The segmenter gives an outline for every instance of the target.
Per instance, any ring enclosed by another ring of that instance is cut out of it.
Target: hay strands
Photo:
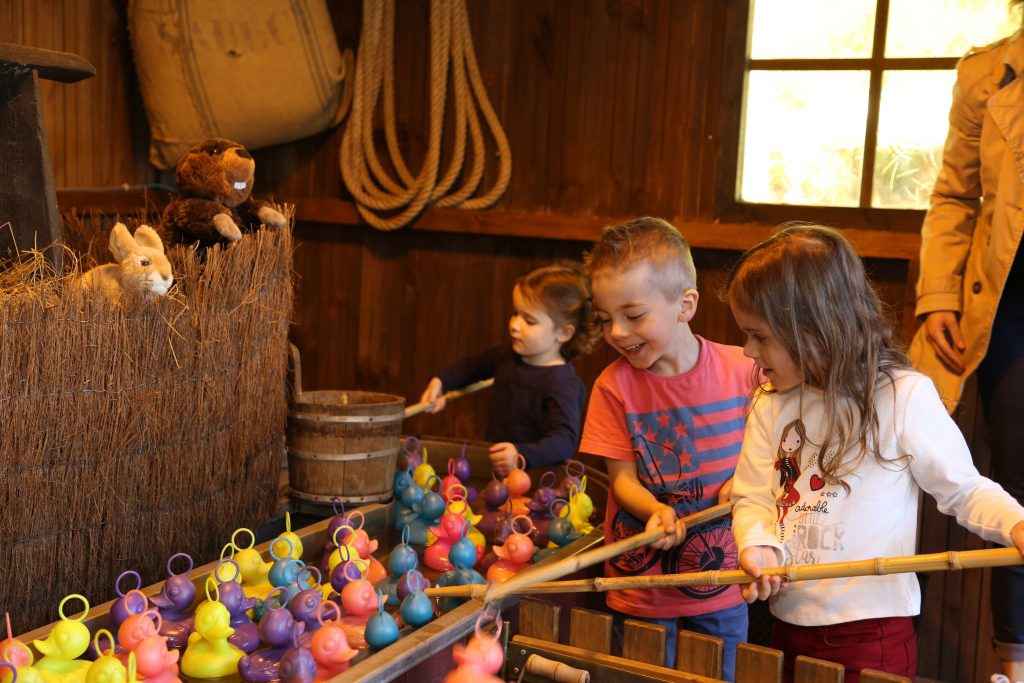
[[[763,575],[782,577],[785,582],[930,571],[946,571],[1018,565],[1024,564],[1024,559],[1014,547],[969,551],[955,551],[856,561],[808,565],[794,565],[763,569]],[[728,570],[646,576],[598,578],[534,583],[509,591],[521,594],[596,592],[629,589],[647,589],[690,586],[712,586],[751,583],[754,579],[742,570]],[[488,585],[467,585],[427,589],[426,594],[432,597],[484,597]]]
[[[465,396],[493,385],[494,379],[488,378],[442,394],[438,399],[449,400]],[[403,418],[409,418],[425,411],[433,405],[433,401],[418,402],[404,409]]]
[[[537,566],[523,571],[501,583],[487,586],[479,585],[484,592],[479,592],[473,597],[482,597],[485,602],[492,602],[510,594],[522,593],[527,587],[573,573],[638,548],[649,545],[663,538],[667,534],[662,528],[634,535],[623,539],[559,561],[547,566]],[[731,513],[733,504],[726,502],[681,518],[688,528],[724,517]]]

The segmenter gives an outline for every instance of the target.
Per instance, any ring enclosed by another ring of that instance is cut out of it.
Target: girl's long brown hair
[[[526,300],[543,306],[556,324],[560,326],[570,324],[574,326],[574,335],[561,346],[561,354],[569,361],[592,350],[600,338],[600,330],[595,324],[588,283],[581,264],[567,261],[561,261],[534,270],[516,280],[515,285]]]
[[[825,435],[836,439],[840,455],[857,446],[859,453],[852,458],[820,458],[819,468],[827,481],[845,486],[844,478],[855,470],[869,452],[880,462],[887,461],[878,450],[878,419],[875,393],[882,381],[893,381],[895,372],[911,366],[901,343],[895,338],[877,294],[868,279],[861,260],[842,233],[824,226],[788,223],[780,232],[745,253],[729,276],[725,293],[726,302],[748,313],[763,318],[802,372],[805,384],[824,392]]]

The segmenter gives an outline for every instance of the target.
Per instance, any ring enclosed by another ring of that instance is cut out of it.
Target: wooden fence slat
[[[718,679],[722,678],[723,666],[724,643],[722,639],[707,635],[684,630],[680,630],[677,635],[675,665],[676,669]]]
[[[782,682],[783,666],[783,655],[781,651],[748,643],[740,643],[737,648],[736,669],[736,679],[745,683],[778,683]]]
[[[843,665],[819,659],[803,656],[797,656],[795,661],[794,674],[794,683],[843,683],[845,670]]]
[[[871,669],[862,669],[860,673],[860,679],[861,683],[911,683],[911,679],[903,676],[883,672]]]
[[[627,618],[624,623],[623,650],[622,654],[623,658],[656,665],[663,666],[665,662],[667,631],[664,627]]]
[[[541,600],[530,598],[523,598],[519,604],[519,631],[521,635],[557,643],[559,642],[559,628],[560,606]]]
[[[611,648],[613,619],[611,614],[596,611],[582,608],[574,608],[571,613],[570,622],[570,631],[568,639],[568,645],[604,654],[610,654]]]

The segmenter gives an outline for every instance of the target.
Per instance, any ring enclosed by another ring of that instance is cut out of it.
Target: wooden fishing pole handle
[[[567,664],[545,658],[537,654],[531,654],[527,659],[524,665],[525,673],[537,676],[559,683],[589,683],[591,675],[588,671],[572,667]]]
[[[490,378],[467,385],[467,386],[447,392],[441,395],[437,400],[443,399],[447,401],[467,395],[491,386],[493,385],[494,379]],[[428,410],[435,403],[432,401],[418,402],[404,409],[403,418],[408,418]]]

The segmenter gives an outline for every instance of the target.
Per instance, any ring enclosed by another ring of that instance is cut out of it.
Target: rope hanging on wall
[[[394,0],[364,0],[362,27],[355,76],[352,109],[341,143],[340,164],[344,182],[356,201],[358,211],[367,223],[385,231],[408,225],[427,205],[474,209],[491,207],[506,190],[511,174],[511,154],[507,139],[487,96],[477,64],[464,0],[431,0],[430,15],[431,42],[429,140],[427,153],[418,175],[412,176],[399,147],[395,127],[394,86]],[[449,62],[452,74],[455,120],[452,159],[443,176],[438,181]],[[498,178],[490,190],[471,198],[482,180],[485,162],[485,141],[476,107],[481,111],[496,144],[499,161]],[[382,89],[385,137],[392,167],[399,177],[394,179],[378,159],[373,140],[373,118]],[[453,187],[465,163],[467,127],[472,143],[472,165],[458,186]]]

